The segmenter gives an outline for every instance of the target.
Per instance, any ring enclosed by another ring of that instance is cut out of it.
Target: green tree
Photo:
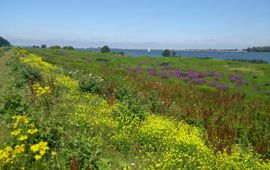
[[[72,50],[74,50],[74,47],[72,46],[64,46],[63,49]]]
[[[111,49],[106,45],[101,48],[101,53],[110,53],[111,51]]]
[[[174,51],[172,51],[172,56],[175,57],[176,56],[176,52]]]
[[[2,37],[0,35],[0,47],[9,46],[10,46],[12,45],[8,42],[10,41],[8,41]]]
[[[53,45],[55,46],[52,46],[49,48],[54,49],[60,49],[62,48],[58,45]]]
[[[44,44],[40,46],[42,47],[40,48],[46,48],[46,45]]]
[[[171,51],[169,49],[165,49],[162,53],[162,56],[165,57],[170,57],[171,55]]]

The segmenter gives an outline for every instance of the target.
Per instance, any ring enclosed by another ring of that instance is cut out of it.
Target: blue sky
[[[45,43],[49,45],[57,44],[64,45],[73,45],[77,47],[95,47],[107,44],[113,47],[122,48],[170,48],[175,49],[198,48],[243,48],[250,46],[270,45],[270,0],[160,0],[52,0],[41,1],[37,0],[1,0],[0,21],[0,35],[10,40],[13,44],[22,45],[29,45]]]

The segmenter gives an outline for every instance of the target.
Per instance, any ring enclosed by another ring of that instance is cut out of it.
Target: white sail
[[[150,50],[152,49],[148,48],[148,52],[152,51]]]

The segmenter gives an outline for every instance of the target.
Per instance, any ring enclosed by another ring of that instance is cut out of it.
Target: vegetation
[[[232,61],[237,61],[248,62],[260,64],[267,64],[268,62],[264,60],[258,59],[249,60],[239,59],[228,59]]]
[[[42,43],[41,48],[46,48],[46,46],[47,45],[43,44]]]
[[[6,169],[149,169],[270,169],[269,154],[270,123],[269,114],[269,100],[270,94],[266,93],[270,87],[269,73],[270,65],[266,64],[257,64],[234,61],[208,60],[175,58],[118,57],[110,53],[101,54],[85,51],[33,48],[26,51],[13,48],[6,51],[3,59],[9,58],[8,65],[3,66],[10,68],[10,82],[4,84],[9,91],[0,94],[4,99],[1,106],[0,151],[0,168]]]
[[[122,51],[120,51],[116,53],[117,55],[124,56],[126,54]]]
[[[111,51],[111,49],[106,45],[101,48],[101,53],[110,53]]]
[[[8,42],[10,41],[8,41],[2,37],[0,35],[0,47],[10,46],[12,45]]]
[[[49,48],[54,49],[60,49],[62,48],[58,45],[53,45],[55,46],[52,46]]]
[[[260,47],[251,47],[253,48],[249,47],[246,49],[244,49],[244,51],[251,52],[270,52],[270,46],[264,46]]]
[[[74,47],[72,46],[64,46],[63,49],[72,50],[74,50]]]
[[[162,56],[165,57],[170,57],[171,55],[171,51],[169,49],[165,49],[162,53]]]

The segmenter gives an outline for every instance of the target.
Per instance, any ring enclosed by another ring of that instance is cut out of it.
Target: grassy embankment
[[[23,167],[30,169],[60,169],[66,167],[73,169],[81,168],[108,169],[134,168],[139,169],[174,169],[178,168],[187,169],[201,168],[206,169],[241,169],[254,168],[269,169],[269,124],[268,85],[269,65],[264,64],[258,65],[238,62],[194,59],[159,59],[122,57],[109,54],[104,55],[82,51],[78,51],[39,49],[27,49],[32,53],[40,55],[46,62],[39,57],[20,50],[8,61],[11,72],[10,77],[14,78],[8,86],[15,97],[9,98],[5,96],[4,104],[1,110],[1,117],[3,122],[8,122],[11,135],[5,134],[6,142],[0,144],[7,147],[1,151],[0,161],[3,168],[16,169]]]
[[[53,50],[32,49],[30,51],[41,55],[47,61],[62,67],[66,73],[78,80],[84,81],[89,73],[103,77],[105,81],[101,83],[93,83],[92,91],[97,93],[104,97],[109,103],[119,100],[126,102],[136,113],[142,109],[161,115],[172,117],[176,120],[184,120],[190,124],[200,127],[205,130],[208,136],[206,141],[214,146],[219,150],[230,147],[233,143],[239,143],[247,145],[252,144],[258,152],[262,153],[269,157],[270,135],[269,115],[270,109],[269,103],[270,93],[270,64],[256,64],[241,62],[218,60],[214,60],[166,58],[130,57],[115,56],[111,54],[100,54],[83,51]]]

